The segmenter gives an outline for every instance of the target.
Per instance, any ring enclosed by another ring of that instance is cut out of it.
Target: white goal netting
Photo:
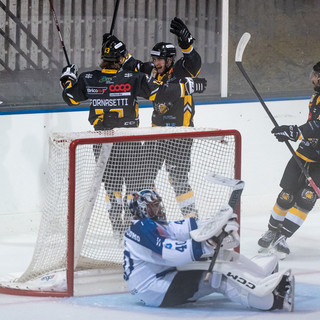
[[[183,128],[158,128],[118,129],[102,132],[91,132],[55,134],[50,137],[49,161],[47,173],[47,181],[46,198],[33,257],[27,270],[10,284],[0,286],[19,288],[25,290],[43,290],[41,283],[48,282],[55,272],[66,272],[70,265],[74,265],[74,272],[85,272],[95,270],[121,271],[123,254],[122,249],[122,236],[130,220],[130,215],[127,204],[133,192],[143,188],[155,188],[163,200],[168,220],[182,219],[186,215],[197,215],[199,219],[214,215],[229,199],[232,189],[226,186],[213,184],[205,178],[208,173],[213,172],[231,178],[240,178],[240,134],[236,131],[221,131],[213,129]],[[63,276],[63,285],[48,290],[65,290],[69,284],[67,279]],[[31,283],[37,278],[37,284],[33,289]]]

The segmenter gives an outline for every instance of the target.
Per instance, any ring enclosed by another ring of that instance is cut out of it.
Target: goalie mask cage
[[[124,206],[119,215],[124,224],[128,214],[125,197],[133,193],[127,186],[133,183],[136,188],[151,187],[144,184],[155,163],[159,165],[156,178],[151,181],[163,200],[168,220],[183,220],[182,209],[193,203],[199,219],[213,216],[224,205],[228,202],[232,191],[231,187],[209,183],[205,178],[210,171],[234,179],[241,179],[241,137],[239,131],[184,127],[172,128],[155,128],[116,129],[107,131],[54,134],[49,139],[49,157],[47,173],[46,194],[39,230],[33,256],[27,270],[21,274],[0,279],[0,293],[35,296],[50,296],[63,297],[76,295],[121,292],[127,291],[122,273],[123,245],[118,232],[112,228],[110,213],[113,205]],[[116,203],[111,203],[106,190],[111,187],[115,188],[114,192]],[[122,183],[122,176],[117,176],[119,167],[126,172],[126,183]],[[176,193],[180,185],[189,185],[193,191],[183,189]],[[117,190],[115,182],[120,180],[122,190]],[[105,169],[111,166],[111,170]],[[187,169],[187,181],[185,173]]]

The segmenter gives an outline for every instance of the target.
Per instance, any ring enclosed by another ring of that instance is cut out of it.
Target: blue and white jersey
[[[180,221],[170,222],[166,225],[158,223],[146,217],[145,219],[133,221],[130,227],[125,234],[124,241],[124,260],[123,264],[124,272],[124,278],[132,294],[136,294],[145,304],[153,306],[160,306],[170,284],[177,272],[175,267],[199,260],[204,252],[201,243],[194,241],[190,236],[190,231],[198,228],[194,218],[188,218]]]

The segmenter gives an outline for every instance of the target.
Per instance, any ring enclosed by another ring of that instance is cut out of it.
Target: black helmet
[[[132,214],[135,218],[140,219],[149,218],[155,221],[166,223],[166,215],[162,204],[162,200],[158,193],[152,190],[146,189],[132,195],[134,196],[130,202],[129,207]]]
[[[152,48],[150,55],[151,53],[151,56],[155,56],[161,58],[175,57],[176,55],[176,49],[174,45],[170,43],[162,42],[158,43]]]
[[[101,53],[101,59],[104,61],[119,62],[121,57],[125,57],[126,53],[126,48],[125,44],[114,36],[110,35],[111,36],[106,37],[105,41],[102,46]]]
[[[317,62],[313,67],[313,71],[320,73],[320,62]]]

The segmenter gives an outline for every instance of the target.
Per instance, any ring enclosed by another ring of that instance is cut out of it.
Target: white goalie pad
[[[215,272],[221,273],[244,290],[259,297],[265,296],[273,291],[277,286],[281,280],[284,274],[290,272],[290,270],[284,270],[286,271],[271,273],[275,270],[277,270],[278,262],[277,258],[274,256],[262,256],[258,258],[249,259],[233,251],[226,250],[222,250],[218,257],[218,259],[215,264],[213,270]],[[178,267],[178,271],[187,270],[202,270],[207,271],[210,264],[210,260],[204,261],[196,262]]]
[[[211,217],[207,219],[201,220],[198,221],[198,229],[192,230],[190,233],[190,237],[191,235],[192,239],[198,242],[204,241],[213,237],[220,234],[223,228],[231,217],[233,213],[232,209],[229,205],[225,205],[214,217]]]

